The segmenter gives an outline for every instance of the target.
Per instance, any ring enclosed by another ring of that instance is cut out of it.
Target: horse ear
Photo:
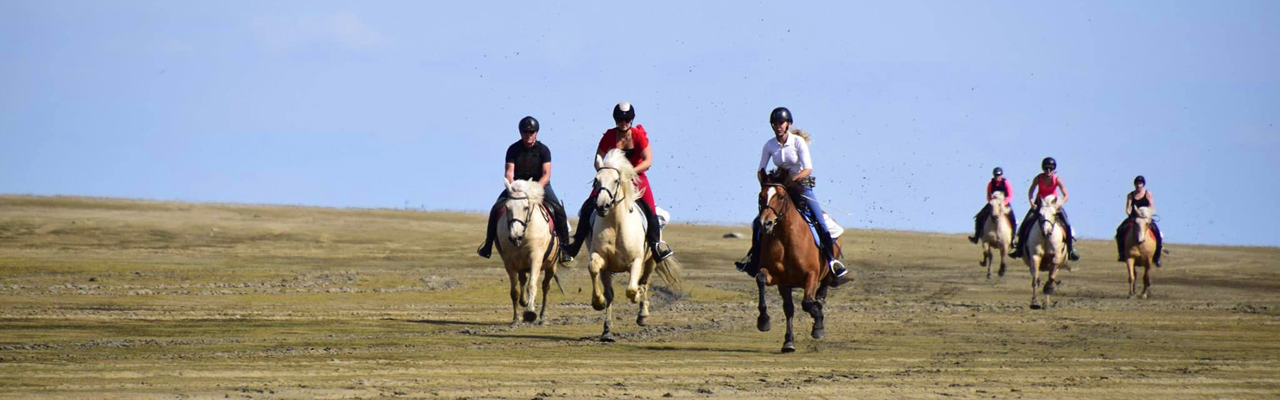
[[[504,185],[508,193],[513,193],[514,191],[512,187],[512,181],[504,177]]]
[[[594,165],[594,166],[596,170],[600,170],[603,166],[603,161],[600,155],[597,154],[595,158]]]

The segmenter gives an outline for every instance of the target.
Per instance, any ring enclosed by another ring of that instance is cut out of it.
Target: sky
[[[1015,212],[1026,212],[1026,190],[1043,157],[1054,156],[1071,198],[1066,206],[1080,238],[1110,238],[1124,216],[1124,200],[1136,175],[1145,175],[1169,243],[1279,246],[1280,141],[1280,1],[834,2],[332,2],[0,1],[0,193],[121,197],[161,200],[484,211],[502,189],[504,148],[519,139],[517,121],[528,114],[541,120],[540,140],[553,151],[552,186],[573,211],[589,193],[594,149],[617,101],[632,102],[654,148],[651,189],[676,222],[747,224],[756,214],[755,168],[770,131],[767,114],[778,105],[792,109],[796,127],[811,132],[817,197],[845,228],[970,232],[992,168],[1000,165],[1015,185]]]

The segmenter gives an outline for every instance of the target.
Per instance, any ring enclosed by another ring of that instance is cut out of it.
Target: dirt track
[[[580,262],[564,276],[566,296],[553,291],[547,326],[511,326],[506,277],[498,260],[481,260],[471,252],[482,234],[480,216],[416,212],[141,202],[74,198],[0,197],[0,386],[0,397],[143,398],[797,398],[1277,398],[1280,386],[1280,249],[1173,245],[1148,301],[1129,299],[1123,269],[1110,242],[1085,241],[1080,248],[1086,259],[1067,274],[1050,310],[1029,311],[1029,273],[1019,261],[1002,280],[986,281],[978,249],[957,235],[852,230],[845,234],[846,257],[857,275],[857,282],[830,293],[826,339],[808,339],[810,319],[799,312],[796,322],[799,353],[778,355],[785,326],[776,292],[770,292],[773,332],[755,331],[754,284],[730,265],[749,245],[745,240],[721,239],[723,233],[745,227],[671,226],[667,234],[685,268],[686,295],[658,295],[648,329],[634,326],[635,305],[623,302],[615,312],[619,343],[598,343],[602,315],[590,309],[587,275]]]

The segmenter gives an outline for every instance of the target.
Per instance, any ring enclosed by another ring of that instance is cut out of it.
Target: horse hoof
[[[758,319],[757,325],[757,329],[761,332],[767,332],[771,330],[770,317],[761,315]]]
[[[539,319],[536,323],[536,325],[541,326],[545,326],[547,323],[545,319]]]
[[[537,318],[537,314],[531,311],[527,311],[523,313],[523,321],[526,322],[534,322]]]
[[[822,339],[825,335],[825,329],[818,328],[820,329],[814,329],[811,334],[812,339]]]
[[[795,344],[792,342],[785,342],[781,350],[782,353],[792,353],[796,351]]]
[[[998,271],[998,275],[999,277],[1003,277],[1005,275],[1006,269],[1005,265],[1002,264],[999,269]]]
[[[1055,291],[1056,285],[1051,281],[1047,283],[1046,283],[1043,289],[1043,294],[1048,295],[1053,294]]]
[[[606,343],[612,343],[616,341],[616,340],[612,333],[605,333],[600,336],[600,341]]]
[[[638,316],[636,320],[636,324],[639,326],[643,327],[647,327],[648,325],[646,316]]]
[[[1036,303],[1032,303],[1030,306],[1030,309],[1035,310],[1039,310],[1042,308],[1040,304]]]
[[[607,303],[603,302],[599,302],[593,301],[592,304],[592,308],[596,311],[601,311],[605,310],[606,307],[607,309]]]

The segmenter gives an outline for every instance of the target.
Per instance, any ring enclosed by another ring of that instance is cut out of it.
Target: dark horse
[[[780,182],[785,180],[771,174],[762,184],[760,196],[760,213],[758,217],[761,231],[759,254],[760,271],[756,276],[759,292],[759,305],[758,330],[768,332],[771,328],[765,300],[765,286],[777,285],[783,302],[783,307],[787,320],[787,329],[782,353],[795,352],[794,335],[792,321],[794,315],[793,288],[803,288],[804,297],[801,303],[802,309],[814,318],[812,337],[819,340],[825,335],[823,305],[831,277],[807,223],[788,194],[788,188]],[[839,258],[840,250],[838,239],[833,239],[835,246],[833,253]]]

